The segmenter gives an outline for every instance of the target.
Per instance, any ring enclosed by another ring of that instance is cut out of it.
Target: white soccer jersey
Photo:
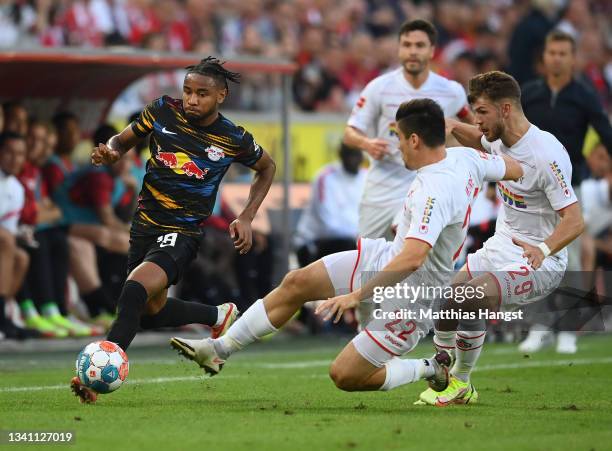
[[[370,159],[370,168],[367,178],[362,203],[378,205],[402,201],[415,175],[414,171],[410,171],[405,168],[401,155],[395,119],[396,112],[401,103],[418,98],[431,98],[439,104],[447,117],[459,116],[467,110],[467,97],[463,88],[459,83],[447,79],[431,71],[426,81],[419,89],[414,89],[404,77],[402,67],[373,79],[365,88],[352,111],[348,124],[371,136],[388,140],[390,154],[380,160]]]
[[[20,216],[24,204],[24,189],[20,182],[13,175],[7,175],[0,171],[0,227],[4,228],[16,235]]]
[[[533,244],[541,243],[550,236],[560,220],[558,211],[578,201],[571,185],[572,168],[568,154],[562,144],[551,133],[541,130],[533,124],[519,141],[509,148],[499,140],[489,143],[483,135],[481,139],[483,147],[495,155],[505,154],[521,162],[524,174],[518,181],[504,181],[498,183],[498,193],[503,203],[496,225],[496,233],[510,239],[514,237]],[[561,258],[565,258],[567,252],[565,249],[556,254]]]

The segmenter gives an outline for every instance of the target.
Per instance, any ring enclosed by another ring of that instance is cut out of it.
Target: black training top
[[[554,95],[544,79],[537,79],[523,85],[521,102],[527,119],[541,129],[550,132],[564,145],[569,154],[573,169],[572,174],[572,185],[577,185],[590,175],[582,152],[585,135],[590,124],[600,136],[601,141],[610,153],[612,153],[612,128],[609,120],[595,91],[587,85],[577,80],[573,80]]]

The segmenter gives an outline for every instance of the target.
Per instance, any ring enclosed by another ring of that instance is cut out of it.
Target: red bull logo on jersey
[[[559,167],[557,162],[555,160],[549,164],[554,176],[558,183],[561,189],[563,190],[565,197],[571,197],[571,193],[568,186],[567,182],[565,180],[564,176]]]
[[[510,206],[514,206],[514,207],[523,209],[527,208],[524,197],[514,193],[508,189],[505,185],[498,181],[497,187],[498,185],[498,190],[503,201]]]
[[[175,173],[182,174],[199,179],[203,179],[208,172],[208,168],[201,169],[187,154],[180,152],[176,153],[170,152],[158,152],[154,158],[165,166],[172,169]]]

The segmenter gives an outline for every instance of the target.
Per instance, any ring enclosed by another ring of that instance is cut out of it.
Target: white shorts
[[[359,235],[366,238],[385,238],[392,239],[391,225],[396,214],[401,210],[403,203],[403,199],[399,199],[398,203],[392,203],[388,205],[372,205],[365,203],[361,203],[359,207]]]
[[[379,315],[382,319],[373,319],[352,341],[356,349],[364,358],[377,367],[381,367],[393,357],[405,354],[413,349],[422,337],[426,336],[432,326],[429,321],[412,320],[389,318],[391,312],[404,312],[409,308],[419,308],[390,298],[383,302],[375,305],[374,309],[380,309]],[[326,256],[322,259],[334,288],[336,295],[346,294],[360,288],[365,280],[380,270],[378,260],[381,253],[392,244],[382,239],[375,240],[361,239],[358,242],[358,249],[354,251],[346,251]]]
[[[496,234],[484,243],[482,248],[472,254],[468,255],[466,264],[469,276],[473,278],[488,272],[493,275],[497,283],[500,295],[500,310],[512,310],[539,300],[553,292],[559,285],[563,277],[567,264],[567,258],[556,256],[550,256],[545,259],[538,270],[534,270],[522,255],[524,251],[521,247],[514,245],[510,239],[504,236]]]

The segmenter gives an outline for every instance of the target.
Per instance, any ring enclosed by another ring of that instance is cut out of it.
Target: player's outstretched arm
[[[261,157],[251,168],[256,172],[250,190],[247,204],[236,220],[231,223],[229,227],[230,235],[234,241],[234,245],[241,255],[248,252],[252,246],[252,236],[251,223],[255,216],[260,206],[268,192],[273,180],[276,169],[275,163],[268,153],[264,151]]]
[[[504,175],[503,180],[517,180],[522,177],[524,173],[520,163],[516,160],[506,155],[500,155],[505,162],[506,170]]]
[[[370,298],[374,295],[375,289],[383,289],[386,287],[392,287],[406,279],[411,274],[419,268],[424,262],[432,247],[425,241],[409,238],[404,241],[404,246],[401,252],[396,256],[379,272],[360,289],[348,294],[334,297],[325,301],[318,306],[315,313],[319,315],[323,314],[326,321],[334,316],[334,323],[338,322],[345,311],[358,306],[360,302]]]
[[[112,136],[107,143],[99,143],[92,153],[91,158],[92,164],[98,166],[106,164],[113,164],[118,161],[121,157],[137,144],[142,138],[138,136],[134,133],[130,123],[120,134]]]
[[[482,151],[486,151],[481,143],[482,132],[478,128],[477,126],[469,124],[450,118],[446,118],[445,121],[447,135],[452,134],[463,146],[470,147]]]
[[[366,151],[371,157],[377,160],[381,159],[389,153],[387,140],[378,138],[370,139],[367,135],[360,130],[350,125],[346,126],[343,138],[343,141],[347,146]]]
[[[557,226],[549,237],[539,246],[534,246],[513,237],[514,244],[522,247],[525,251],[523,256],[527,258],[529,263],[534,269],[538,269],[548,254],[554,254],[561,250],[569,244],[575,239],[584,231],[585,227],[583,218],[579,204],[576,202],[558,211],[561,219]]]

